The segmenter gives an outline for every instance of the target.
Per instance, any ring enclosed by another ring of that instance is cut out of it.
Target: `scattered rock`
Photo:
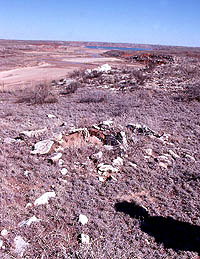
[[[105,182],[106,178],[105,180],[105,177],[99,176],[98,178],[100,182]]]
[[[54,141],[47,139],[48,140],[44,140],[36,143],[34,147],[34,150],[30,152],[32,153],[30,154],[41,154],[41,155],[49,153],[52,149],[52,147],[54,143]]]
[[[181,157],[177,155],[174,151],[170,150],[168,151],[171,156],[176,160],[178,158],[179,158]]]
[[[63,139],[62,141],[63,135],[60,131],[60,133],[57,133],[53,135],[53,140],[61,144],[62,144]]]
[[[172,166],[172,159],[170,155],[168,154],[163,154],[165,155],[158,156],[157,159],[160,163],[161,161],[161,165],[163,163],[169,166]]]
[[[52,114],[47,114],[47,117],[51,119],[52,118],[56,118],[56,116]]]
[[[58,152],[60,153],[54,154],[50,159],[49,157],[49,161],[51,161],[53,163],[57,162],[57,160],[58,162],[60,158],[61,160],[62,154],[63,153]]]
[[[111,165],[109,165],[101,163],[102,164],[100,164],[96,167],[98,168],[98,172],[100,175],[104,175],[108,173],[114,173],[118,172],[118,169],[115,168]]]
[[[101,66],[96,69],[93,70],[96,70],[98,72],[107,73],[111,70],[111,66],[107,64],[105,64]]]
[[[163,136],[163,134],[161,135],[156,132],[145,125],[137,124],[128,124],[127,127],[129,129],[133,132],[139,134],[150,136],[154,136],[159,138]]]
[[[61,171],[60,171],[63,176],[65,176],[68,172],[69,171],[65,168],[62,168]]]
[[[186,154],[185,157],[188,158],[194,162],[196,161],[194,157],[188,154]]]
[[[6,229],[2,229],[4,230],[1,230],[1,236],[5,237],[6,236],[8,235],[8,231]]]
[[[93,154],[91,155],[90,158],[92,160],[95,162],[98,162],[100,159],[101,161],[101,159],[103,155],[102,151],[97,152],[99,153]]]
[[[59,167],[62,167],[64,163],[64,160],[63,159],[59,159],[58,164]]]
[[[21,227],[25,225],[29,226],[34,222],[40,222],[40,219],[36,218],[38,217],[33,216],[27,220],[25,220],[19,223],[18,226]]]
[[[159,161],[159,166],[164,168],[167,169],[168,169],[168,165],[166,163],[160,162]]]
[[[83,215],[84,214],[80,214],[79,217],[79,222],[83,225],[84,225],[88,223],[88,219],[87,216]]]
[[[114,178],[112,176],[112,174],[118,172],[119,168],[116,168],[111,165],[109,165],[101,163],[101,165],[100,163],[97,167],[97,171],[100,176],[99,177],[99,181],[103,182],[107,180],[108,179]]]
[[[102,129],[102,126],[106,126],[110,128],[112,126],[113,122],[112,120],[106,120],[108,121],[104,121],[99,125]]]
[[[17,140],[9,137],[8,137],[4,139],[4,143],[9,144],[15,143],[16,141]]]
[[[14,240],[15,248],[15,253],[16,253],[21,256],[23,256],[23,254],[28,246],[30,245],[25,241],[24,240],[21,236],[16,236]]]
[[[120,157],[116,157],[118,158],[114,159],[112,163],[113,167],[115,167],[120,168],[123,164],[123,159]]]
[[[26,136],[30,138],[37,137],[45,133],[46,131],[47,133],[47,128],[42,128],[44,129],[36,130],[31,130],[23,131],[19,133],[20,138],[24,139],[22,138],[25,136]]]
[[[113,150],[113,146],[109,145],[104,145],[104,148],[109,151],[112,150]]]
[[[150,148],[144,150],[147,155],[152,156],[153,154],[153,150]]]
[[[105,64],[103,65],[93,69],[87,69],[85,72],[86,75],[89,75],[95,72],[98,73],[106,73],[110,72],[111,68],[111,66],[107,64]]]
[[[80,242],[83,244],[89,244],[90,242],[90,237],[86,234],[81,234],[79,237]]]
[[[31,203],[27,203],[26,206],[26,208],[32,207],[34,205]]]
[[[34,204],[35,206],[47,204],[49,199],[51,198],[55,198],[56,195],[55,192],[47,192],[42,195],[42,196],[35,200]]]

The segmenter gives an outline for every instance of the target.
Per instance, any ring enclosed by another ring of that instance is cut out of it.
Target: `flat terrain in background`
[[[154,258],[197,259],[200,255],[200,93],[200,48],[173,47],[126,44],[70,42],[20,41],[0,40],[0,212],[0,258],[28,258],[32,259],[63,258],[111,258],[150,259]],[[88,45],[144,48],[148,51],[131,51],[87,49]],[[85,224],[79,219],[82,213],[89,220]],[[50,195],[48,199],[38,200],[43,194]]]
[[[95,50],[84,48],[84,46],[76,46],[76,44],[66,44],[54,42],[47,42],[5,41],[0,41],[0,85],[4,85],[6,87],[22,86],[43,80],[48,81],[66,76],[66,74],[76,69],[93,67],[99,64],[103,64],[107,62],[118,63],[118,59],[110,57],[101,57],[100,54],[106,51],[102,50]]]

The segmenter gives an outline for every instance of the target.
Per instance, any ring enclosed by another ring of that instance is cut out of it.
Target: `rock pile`
[[[191,59],[191,65],[187,60],[182,57],[159,55],[146,55],[144,60],[142,56],[133,56],[130,58],[136,62],[145,61],[147,58],[146,67],[137,69],[129,67],[124,68],[112,67],[106,64],[94,69],[88,69],[84,71],[77,71],[70,75],[69,78],[62,79],[59,81],[53,81],[52,84],[59,89],[62,94],[74,93],[78,87],[92,87],[116,90],[129,91],[133,91],[140,87],[152,89],[174,90],[178,89],[183,90],[188,85],[193,85],[199,83],[199,61]]]

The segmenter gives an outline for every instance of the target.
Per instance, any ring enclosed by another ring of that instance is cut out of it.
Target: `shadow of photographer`
[[[119,202],[115,204],[116,211],[121,212],[128,214],[132,218],[140,219],[140,226],[141,230],[150,235],[154,237],[157,243],[163,243],[165,248],[171,248],[175,250],[191,251],[200,253],[200,226],[193,225],[189,223],[175,220],[171,217],[166,218],[161,216],[150,216],[147,210],[133,202],[122,201],[124,202]]]

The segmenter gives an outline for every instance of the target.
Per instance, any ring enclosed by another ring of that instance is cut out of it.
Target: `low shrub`
[[[37,104],[52,103],[56,103],[58,100],[57,96],[53,92],[52,88],[49,84],[45,83],[41,83],[37,85],[32,87],[32,88],[24,90],[17,99],[16,103],[22,103]]]

